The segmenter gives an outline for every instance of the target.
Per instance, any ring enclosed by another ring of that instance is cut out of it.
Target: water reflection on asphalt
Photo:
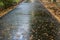
[[[20,4],[17,6],[18,7],[6,15],[6,16],[3,17],[0,21],[0,23],[3,23],[1,25],[3,28],[0,29],[5,33],[1,35],[5,36],[4,39],[1,40],[29,40],[29,32],[30,31],[29,28],[30,28],[31,13],[33,9],[33,5],[31,3],[22,3],[22,4]],[[3,29],[3,28],[5,28]],[[5,32],[6,32],[6,33]],[[4,35],[5,34],[5,35]]]

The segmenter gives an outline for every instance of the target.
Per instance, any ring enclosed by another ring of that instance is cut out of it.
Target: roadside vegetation
[[[21,1],[22,0],[0,0],[0,10],[2,10],[14,5],[15,5]]]

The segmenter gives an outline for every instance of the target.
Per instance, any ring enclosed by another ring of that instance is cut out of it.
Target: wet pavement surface
[[[50,14],[49,16],[49,13],[43,6],[39,1],[34,1],[32,2],[27,2],[29,3],[25,2],[27,3],[22,3],[17,6],[14,10],[10,12],[6,15],[1,18],[0,19],[0,40],[58,40],[56,39],[60,40],[60,39],[56,37],[60,34],[56,33],[58,32],[58,28],[59,26],[57,22],[56,23],[56,19],[55,21],[51,16]],[[57,36],[57,34],[58,34],[58,35]]]

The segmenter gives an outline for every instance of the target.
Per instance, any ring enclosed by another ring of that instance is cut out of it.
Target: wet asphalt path
[[[0,33],[1,36],[0,36],[0,40],[47,40],[48,39],[48,40],[55,40],[56,39],[56,32],[57,32],[55,27],[56,27],[56,25],[54,21],[56,20],[52,19],[53,18],[48,15],[48,13],[45,8],[42,5],[39,1],[31,1],[31,2],[28,2],[28,3],[26,2],[26,3],[22,3],[18,5],[14,10],[8,13],[7,15],[4,16],[0,19],[0,30],[1,32]],[[53,31],[52,30],[53,30]],[[56,31],[56,32],[55,31]]]

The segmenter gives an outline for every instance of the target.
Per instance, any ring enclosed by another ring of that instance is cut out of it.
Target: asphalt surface
[[[57,27],[58,29],[58,24],[55,19],[52,18],[50,14],[49,16],[49,13],[38,0],[34,1],[36,0],[32,0],[30,1],[24,2],[20,4],[13,10],[1,18],[0,19],[0,40],[58,40],[56,39],[60,40],[57,36],[58,32],[57,34],[58,30]]]

